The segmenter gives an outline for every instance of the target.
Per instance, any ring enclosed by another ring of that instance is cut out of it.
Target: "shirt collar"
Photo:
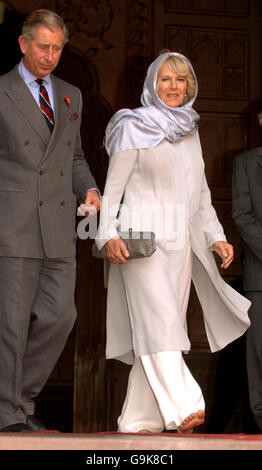
[[[24,65],[23,60],[21,60],[19,64],[19,71],[24,81],[27,85],[33,85],[38,86],[38,85],[35,81],[37,77],[33,76]],[[43,81],[45,85],[51,85],[51,79],[50,74],[43,78]]]

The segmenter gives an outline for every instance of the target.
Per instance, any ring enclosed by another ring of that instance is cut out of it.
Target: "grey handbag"
[[[155,232],[137,232],[130,229],[128,232],[119,232],[119,237],[123,240],[130,255],[128,259],[136,259],[145,257],[149,257],[156,251],[155,236]],[[95,243],[92,246],[92,255],[97,258],[106,258],[106,249],[105,244],[101,250],[98,249]]]

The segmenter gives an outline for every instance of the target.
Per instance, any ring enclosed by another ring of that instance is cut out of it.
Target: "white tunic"
[[[157,250],[151,257],[134,260],[124,265],[110,265],[107,306],[107,343],[106,354],[107,358],[116,358],[131,364],[135,357],[150,353],[171,350],[185,351],[190,349],[190,342],[187,334],[186,311],[191,275],[203,309],[206,330],[211,350],[216,351],[243,334],[249,325],[247,313],[250,302],[227,285],[219,275],[210,247],[217,241],[226,239],[212,204],[204,173],[204,164],[198,135],[197,133],[172,144],[165,140],[155,148],[125,151],[111,157],[102,204],[99,229],[96,242],[99,248],[109,239],[117,236],[117,227],[124,231],[130,229],[142,231],[153,230],[156,234]],[[191,270],[192,253],[193,251],[193,265]]]

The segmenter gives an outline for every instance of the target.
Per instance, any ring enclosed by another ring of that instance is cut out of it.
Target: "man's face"
[[[29,42],[27,42],[23,36],[19,36],[19,43],[21,51],[24,55],[23,62],[25,66],[31,74],[37,78],[43,78],[52,72],[58,64],[62,51],[63,47],[64,35],[62,29],[58,27],[53,27],[51,30],[44,26],[39,26],[35,31],[34,39]]]

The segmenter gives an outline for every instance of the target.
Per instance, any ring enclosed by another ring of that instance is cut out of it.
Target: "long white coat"
[[[164,300],[170,298],[168,281],[163,284],[161,274],[165,275],[168,270],[167,280],[176,276],[175,266],[170,270],[170,259],[180,258],[179,265],[183,267],[183,248],[185,241],[189,238],[193,254],[192,259],[192,279],[202,307],[206,331],[211,351],[217,351],[244,333],[250,324],[247,312],[251,303],[230,287],[220,276],[210,247],[217,241],[226,239],[211,202],[210,192],[206,182],[201,148],[198,133],[187,136],[182,140],[172,144],[165,140],[154,148],[125,151],[111,156],[102,204],[99,228],[96,243],[100,249],[109,238],[117,237],[117,227],[126,230],[130,227],[134,230],[152,230],[156,232],[157,250],[151,257],[132,261],[127,265],[110,265],[107,306],[107,343],[106,354],[107,358],[116,358],[131,364],[135,356],[164,350],[188,350],[190,346],[186,326],[180,318],[177,306],[171,306]],[[152,285],[148,286],[148,280],[143,277],[139,286],[144,294],[136,311],[131,312],[130,298],[137,295],[137,283],[125,281],[132,271],[133,280],[147,265],[149,269],[157,270],[158,276],[153,277]],[[173,298],[177,299],[178,293],[174,292]],[[155,315],[161,306],[162,311]],[[164,330],[160,322],[165,323]],[[164,259],[165,266],[160,266]],[[128,267],[133,263],[132,270]]]

